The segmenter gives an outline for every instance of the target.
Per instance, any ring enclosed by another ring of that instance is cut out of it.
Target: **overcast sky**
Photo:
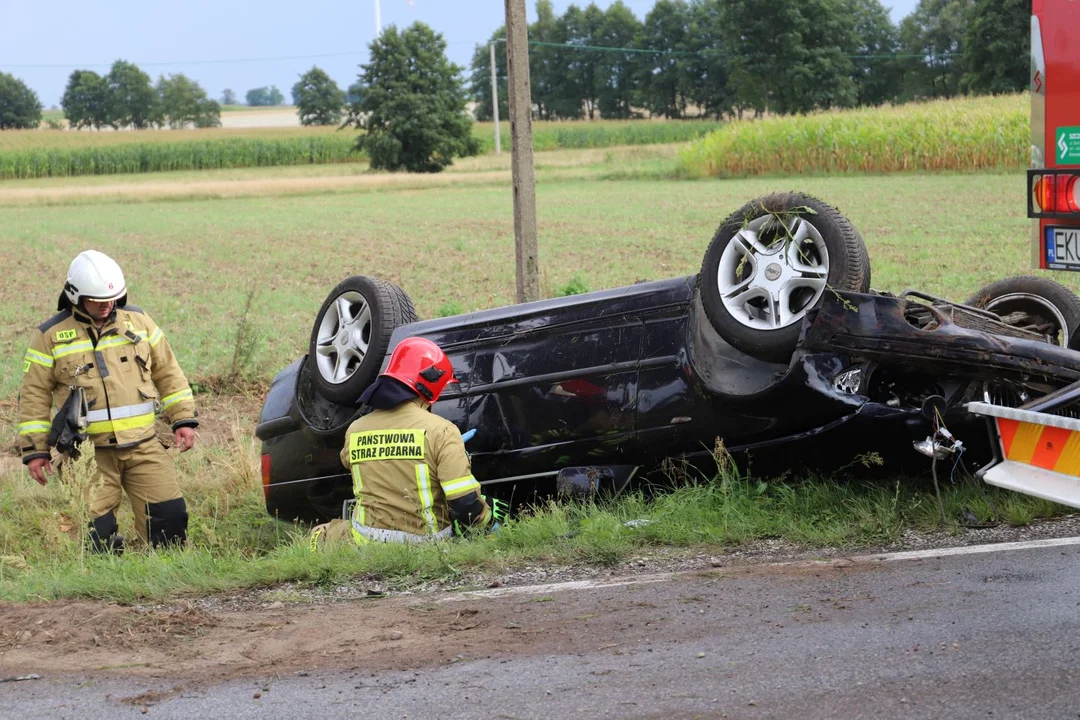
[[[315,64],[327,71],[343,89],[356,80],[359,64],[367,59],[366,48],[374,36],[374,0],[331,1],[327,0],[183,0],[177,3],[143,0],[0,0],[0,69],[22,79],[35,90],[47,108],[58,104],[69,74],[75,69],[91,69],[103,74],[116,58],[135,62],[156,81],[159,74],[183,73],[199,82],[211,97],[219,98],[223,89],[232,88],[241,100],[248,89],[274,84],[289,98],[289,90],[300,74]],[[468,66],[476,44],[485,41],[504,21],[504,1],[492,0],[381,0],[383,25],[406,26],[419,19],[441,32],[448,43],[448,57],[459,65]],[[917,0],[883,0],[895,23],[913,10]],[[641,19],[656,0],[623,0]],[[561,14],[572,0],[554,0],[557,13]],[[529,18],[535,20],[535,0],[528,0]],[[597,5],[605,9],[613,0],[595,0]]]

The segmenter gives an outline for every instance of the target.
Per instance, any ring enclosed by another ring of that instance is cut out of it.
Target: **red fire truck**
[[[1031,27],[1031,168],[1028,172],[1028,215],[1032,220],[1032,257],[1034,266],[1045,269],[1080,271],[1080,3],[1075,0],[1033,0]]]
[[[1031,242],[1033,266],[1050,270],[1080,271],[1080,0],[1033,0],[1031,24],[1031,163],[1028,172],[1028,217],[1032,219]],[[978,473],[988,483],[1080,508],[1080,419],[1074,409],[1080,401],[1080,382],[1017,408],[984,403],[968,403],[968,410],[986,417],[996,446],[996,460]]]

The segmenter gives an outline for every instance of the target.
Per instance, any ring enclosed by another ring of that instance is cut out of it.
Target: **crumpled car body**
[[[474,473],[487,493],[518,503],[561,492],[619,491],[634,481],[680,464],[708,475],[719,442],[727,451],[749,455],[757,472],[798,466],[826,470],[849,465],[868,452],[882,452],[888,471],[930,467],[928,459],[912,450],[912,441],[926,436],[930,427],[922,406],[929,396],[943,397],[956,432],[967,435],[972,464],[991,459],[984,425],[963,412],[964,402],[1049,392],[1080,378],[1080,354],[1015,332],[983,313],[981,329],[958,325],[953,310],[965,315],[964,307],[884,294],[830,292],[804,320],[802,334],[789,363],[763,362],[726,344],[703,315],[695,275],[401,325],[391,336],[390,349],[407,336],[423,336],[439,344],[451,358],[459,385],[450,385],[432,409],[464,431],[478,431],[468,443]],[[283,520],[315,521],[341,515],[342,503],[351,498],[350,480],[338,457],[346,427],[363,410],[355,405],[329,402],[314,391],[307,355],[277,374],[266,398],[256,433],[263,443],[263,478],[268,511]]]

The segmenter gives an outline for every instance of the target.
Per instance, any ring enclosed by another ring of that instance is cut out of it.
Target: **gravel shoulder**
[[[169,677],[189,684],[321,669],[355,668],[359,662],[369,670],[403,670],[448,663],[484,648],[511,648],[515,655],[574,651],[582,639],[564,628],[588,615],[590,643],[618,634],[620,628],[606,627],[602,608],[588,609],[585,598],[546,605],[545,595],[478,597],[462,592],[584,580],[613,581],[666,573],[744,576],[763,573],[806,574],[863,572],[866,566],[821,561],[877,553],[1080,536],[1080,515],[1018,528],[1000,527],[964,530],[957,534],[908,534],[889,546],[853,548],[802,548],[773,539],[722,551],[658,549],[613,566],[536,566],[498,575],[474,574],[446,583],[419,584],[403,592],[364,577],[329,589],[289,585],[178,601],[170,604],[123,606],[111,603],[75,601],[24,604],[0,603],[0,680],[32,674],[61,675],[76,674]],[[358,643],[369,649],[360,660],[353,650]],[[523,608],[528,608],[528,631],[523,631]],[[347,646],[341,643],[342,631],[351,637]]]

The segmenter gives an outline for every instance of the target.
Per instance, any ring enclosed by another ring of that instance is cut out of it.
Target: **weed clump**
[[[568,282],[558,289],[556,295],[559,297],[571,296],[591,292],[591,288],[587,282],[581,274],[575,274]]]

